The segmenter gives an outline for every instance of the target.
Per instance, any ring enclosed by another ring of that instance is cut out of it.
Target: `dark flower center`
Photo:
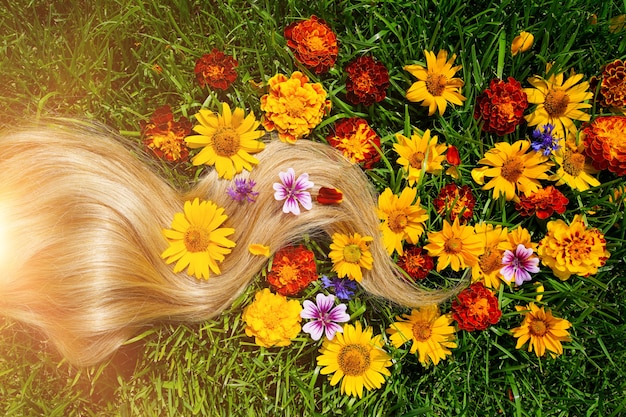
[[[550,90],[546,96],[544,103],[544,107],[550,117],[555,118],[559,117],[564,115],[567,109],[569,102],[569,96],[564,91],[556,90]]]
[[[411,154],[408,160],[411,167],[420,169],[425,156],[424,153],[418,151]]]
[[[564,151],[562,167],[565,172],[570,175],[576,177],[580,175],[581,171],[583,171],[585,162],[585,156],[579,153],[573,152],[568,149]]]
[[[530,322],[529,327],[529,332],[532,334],[530,335],[542,337],[548,332],[548,327],[544,321],[540,319],[535,319]]]
[[[189,252],[201,252],[207,250],[210,242],[210,234],[205,229],[192,225],[185,233],[183,238],[183,242],[185,246]]]
[[[219,129],[215,134],[214,133],[212,146],[217,155],[225,157],[230,157],[236,155],[240,148],[240,139],[239,135],[233,128],[229,127]]]
[[[462,243],[460,239],[456,237],[453,237],[449,239],[445,242],[444,248],[447,254],[456,254],[462,251]]]
[[[362,376],[370,367],[371,361],[369,351],[364,346],[356,344],[352,344],[342,347],[338,355],[338,365],[345,375],[350,376]]]
[[[444,74],[433,73],[428,75],[426,81],[425,80],[427,91],[434,96],[441,96],[445,89],[447,82],[447,78]]]
[[[343,256],[346,262],[353,263],[358,263],[361,257],[361,249],[358,245],[354,244],[352,244],[344,247],[343,252]]]
[[[399,233],[403,231],[406,227],[408,223],[408,219],[406,214],[402,211],[394,211],[389,215],[388,220],[388,225],[391,230],[395,233]]]
[[[502,268],[501,259],[502,257],[499,251],[487,248],[484,254],[480,256],[478,262],[480,267],[484,274],[489,274],[494,271]]]
[[[414,337],[416,341],[423,342],[429,340],[432,334],[432,324],[426,321],[420,321],[413,324],[412,328],[412,332]]]
[[[506,180],[513,183],[516,182],[521,175],[524,169],[524,165],[521,159],[517,156],[513,156],[506,159],[501,169],[501,176]]]

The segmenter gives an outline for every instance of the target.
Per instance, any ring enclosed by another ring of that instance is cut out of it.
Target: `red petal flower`
[[[449,213],[451,223],[460,215],[459,219],[462,224],[473,216],[473,211],[476,201],[469,186],[465,185],[461,187],[453,183],[445,185],[440,191],[439,194],[433,203],[437,211],[441,216],[445,216]]]
[[[458,323],[459,329],[468,331],[483,330],[487,329],[489,326],[497,323],[501,317],[502,313],[498,305],[498,300],[493,292],[484,287],[483,282],[477,282],[472,284],[458,295],[456,300],[453,301],[451,306],[453,319]]]
[[[459,153],[458,149],[454,146],[453,145],[449,145],[447,150],[446,157],[448,163],[453,166],[459,166],[461,162]]]
[[[176,122],[169,104],[156,109],[148,122],[140,121],[141,132],[141,136],[145,146],[158,157],[171,162],[187,161],[189,150],[184,141],[184,138],[191,133],[192,126],[190,121],[186,118],[182,117]]]
[[[596,91],[598,82],[600,84],[600,89],[595,99],[598,100],[600,105],[607,108],[623,109],[626,108],[626,66],[624,61],[618,59],[606,65],[603,69],[599,77],[592,77],[590,84],[592,91]]]
[[[398,266],[404,270],[409,276],[415,280],[419,280],[424,279],[433,268],[434,266],[433,258],[424,252],[422,248],[414,246],[411,246],[405,249],[403,255],[398,260]]]
[[[626,175],[626,116],[605,116],[597,118],[583,129],[582,134],[584,139],[585,153],[593,160],[592,164],[595,169],[602,170],[606,169],[620,176]]]
[[[318,74],[326,72],[335,64],[338,53],[338,47],[336,35],[324,21],[314,16],[307,20],[293,23],[286,27],[284,31],[284,35],[287,40],[287,45],[291,50],[298,61]]]
[[[524,112],[528,106],[527,94],[522,89],[521,84],[513,78],[509,77],[507,82],[496,79],[492,80],[490,84],[490,88],[485,90],[478,98],[474,112],[474,118],[483,121],[482,130],[502,136],[513,132],[518,125],[522,122]]]
[[[272,263],[272,267],[267,276],[267,279],[271,287],[278,293],[285,296],[292,296],[297,294],[312,282],[318,279],[316,265],[313,252],[301,245],[299,246],[290,246],[283,248],[276,253]]]
[[[317,198],[317,202],[324,205],[341,204],[343,197],[343,193],[335,188],[321,187],[318,192]]]
[[[331,146],[339,150],[353,163],[362,165],[364,169],[369,169],[381,159],[378,150],[381,146],[380,139],[376,133],[369,125],[365,119],[357,118],[344,118],[335,123],[334,128],[334,132],[330,132],[326,139]]]
[[[201,87],[209,86],[210,88],[225,90],[234,82],[237,77],[237,73],[233,69],[238,66],[238,62],[230,56],[214,48],[210,54],[203,55],[196,63],[194,71],[196,75],[196,78]]]
[[[546,188],[540,189],[528,196],[522,195],[519,202],[515,206],[516,210],[523,216],[532,216],[534,213],[538,219],[545,219],[551,216],[555,212],[562,215],[566,210],[569,200],[556,188],[552,186],[547,186]]]
[[[352,61],[346,68],[347,77],[346,84],[346,88],[347,92],[346,97],[349,102],[356,105],[361,104],[368,106],[381,101],[386,97],[386,90],[390,84],[388,70],[382,63],[375,61],[371,56],[362,56]]]

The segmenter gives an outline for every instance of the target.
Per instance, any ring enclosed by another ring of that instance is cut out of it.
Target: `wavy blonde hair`
[[[369,292],[405,306],[413,307],[443,302],[457,290],[434,291],[417,288],[405,280],[382,244],[374,190],[362,171],[329,146],[301,139],[294,145],[272,140],[258,156],[260,163],[247,175],[255,181],[259,197],[255,203],[243,205],[231,200],[225,191],[232,182],[219,179],[213,169],[197,183],[190,192],[180,193],[151,169],[123,139],[103,129],[77,124],[61,126],[57,123],[22,131],[0,133],[0,233],[5,244],[0,254],[0,314],[28,323],[41,329],[69,361],[80,366],[92,365],[104,360],[147,325],[164,321],[195,322],[212,318],[231,304],[266,263],[266,258],[251,255],[247,248],[252,243],[268,244],[273,251],[300,240],[304,234],[358,233],[375,237],[370,247],[374,260],[373,270],[364,272],[362,286]],[[182,273],[176,274],[159,256],[168,245],[161,230],[169,227],[175,213],[182,211],[184,202],[195,197],[211,200],[225,209],[229,217],[225,225],[236,229],[232,238],[238,244],[221,265],[222,274],[203,281]],[[343,190],[345,200],[339,205],[314,205],[313,209],[296,216],[282,213],[282,203],[274,200],[272,184],[278,180],[278,173],[290,167],[308,173],[315,184],[313,195],[322,186]]]

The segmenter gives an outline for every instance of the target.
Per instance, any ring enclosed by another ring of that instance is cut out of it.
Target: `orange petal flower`
[[[317,202],[324,205],[340,204],[343,199],[343,193],[339,190],[335,188],[321,187],[318,192],[317,198]]]
[[[284,31],[284,35],[287,40],[287,45],[291,50],[298,61],[318,74],[327,72],[336,62],[338,51],[337,37],[324,20],[320,19],[314,16],[307,20],[293,23],[286,27]]]
[[[593,161],[592,164],[595,169],[602,170],[606,169],[620,176],[626,176],[626,141],[624,137],[626,130],[626,117],[622,116],[608,116],[606,117],[599,117],[595,120],[583,130],[582,134],[584,138],[585,152]]]
[[[512,56],[516,56],[519,52],[526,52],[533,45],[534,39],[534,35],[528,32],[522,31],[519,35],[515,37],[511,45],[511,52]]]

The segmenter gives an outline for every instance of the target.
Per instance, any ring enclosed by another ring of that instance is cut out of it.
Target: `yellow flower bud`
[[[511,45],[511,52],[513,56],[517,55],[520,52],[526,52],[533,45],[534,39],[534,35],[528,32],[523,31],[516,37],[515,37]]]

